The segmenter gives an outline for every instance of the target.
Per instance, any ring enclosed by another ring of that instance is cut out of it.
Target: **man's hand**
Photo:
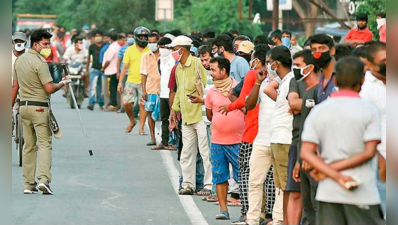
[[[347,190],[352,190],[360,186],[359,185],[352,177],[351,177],[340,174],[336,181],[338,182],[340,186]]]
[[[293,171],[293,175],[291,176],[293,176],[293,180],[296,182],[301,182],[300,173],[300,163],[297,162]]]
[[[219,107],[219,113],[220,111],[223,115],[225,115],[223,114],[228,115],[228,111],[229,113],[228,109],[228,105],[224,105],[224,106]]]
[[[142,98],[145,102],[146,101],[148,100],[148,96],[146,91],[143,91]]]
[[[305,172],[311,172],[309,171],[313,170],[313,168],[310,164],[305,161],[303,161],[302,164],[302,170]]]
[[[191,95],[190,97],[189,95],[189,98],[191,102],[192,103],[199,104],[203,104],[204,102],[204,98],[203,98],[199,96],[195,96]]]
[[[69,76],[64,76],[66,77],[63,77],[61,82],[59,83],[61,83],[65,86],[66,86],[70,83],[72,82],[72,81]]]
[[[121,83],[119,83],[117,89],[120,94],[124,93],[123,92],[123,84]]]
[[[310,173],[310,175],[315,181],[319,182],[327,178],[327,175],[315,169]]]
[[[170,114],[169,121],[169,128],[170,132],[174,130],[175,129],[177,129],[177,113],[173,110],[172,109]]]
[[[120,72],[117,72],[117,76],[116,74],[117,78],[118,81],[120,78]]]
[[[263,81],[267,78],[268,74],[266,70],[265,69],[261,69],[257,74],[256,79],[256,83],[262,84]]]

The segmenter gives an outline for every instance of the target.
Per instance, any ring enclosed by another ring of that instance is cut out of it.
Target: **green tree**
[[[378,39],[379,35],[379,31],[377,30],[376,15],[383,12],[386,13],[386,0],[365,0],[357,9],[357,13],[366,13],[369,17],[369,21],[368,25],[371,31],[373,32],[375,39]]]

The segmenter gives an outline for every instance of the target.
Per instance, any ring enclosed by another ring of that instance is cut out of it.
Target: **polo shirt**
[[[141,60],[141,64],[140,71],[141,75],[147,76],[146,89],[147,94],[154,94],[158,95],[160,92],[160,79],[161,79],[159,70],[158,61],[158,57],[152,52],[148,52],[143,55],[143,56]]]
[[[189,55],[187,60],[183,66],[180,62],[178,65],[175,72],[176,78],[177,90],[172,108],[175,112],[181,112],[182,116],[182,121],[184,125],[191,125],[202,121],[202,104],[191,103],[187,95],[193,94],[193,95],[197,94],[195,85],[198,81],[197,71],[200,75],[205,88],[207,81],[207,76],[208,72],[203,66],[199,58]]]
[[[345,39],[348,40],[360,40],[364,42],[365,43],[370,41],[373,39],[373,35],[369,28],[367,27],[363,30],[362,30],[357,27],[350,30],[350,31],[347,35]]]
[[[222,94],[222,93],[214,87],[208,91],[205,102],[206,108],[212,110],[213,115],[211,135],[211,142],[217,144],[224,145],[228,145],[239,144],[241,141],[245,126],[244,115],[242,111],[238,110],[233,111],[225,115],[223,113],[219,112],[219,108],[224,105],[227,105],[231,103],[230,99]],[[230,91],[238,84],[233,78],[229,78],[233,80],[233,84]]]
[[[381,144],[378,145],[378,150],[381,155],[386,159],[386,142],[387,130],[386,126],[387,112],[387,108],[386,104],[387,100],[387,94],[386,85],[381,81],[372,75],[372,73],[368,71],[365,76],[365,81],[361,89],[360,95],[362,99],[367,100],[375,104],[379,109],[381,113],[382,119],[382,137]]]
[[[312,143],[322,146],[321,156],[324,162],[328,164],[338,161],[350,158],[364,151],[365,146],[365,142],[381,140],[381,117],[378,108],[372,103],[360,98],[358,92],[343,90],[332,94],[330,99],[325,101],[313,109],[305,122],[304,131],[302,137],[303,141]],[[377,187],[375,158],[356,167],[342,171],[342,174],[352,177],[362,185],[354,190],[346,190],[331,178],[327,178],[319,182],[316,198],[317,201],[340,204],[357,205],[359,206],[380,205],[380,196]]]
[[[293,119],[293,115],[289,114],[290,107],[287,98],[289,92],[289,88],[291,79],[294,79],[294,75],[292,71],[283,78],[279,86],[278,94],[277,98],[274,112],[272,118],[271,127],[271,143],[278,144],[292,144]]]
[[[47,93],[44,88],[43,85],[53,81],[49,69],[48,65],[45,59],[37,52],[31,49],[28,50],[28,51],[17,59],[14,66],[14,80],[18,81],[20,89],[19,90],[19,94],[21,101],[29,101],[46,102],[50,102],[50,94]]]
[[[68,64],[75,62],[82,63],[82,64],[86,62],[87,61],[88,51],[85,49],[79,51],[79,53],[77,53],[74,45],[71,45],[65,52],[64,56],[63,54],[63,59],[67,61]]]
[[[103,65],[104,66],[106,62],[110,62],[109,66],[105,69],[104,74],[107,75],[116,75],[118,71],[117,65],[119,50],[120,52],[121,47],[117,41],[116,41],[112,43],[104,54]]]
[[[270,83],[270,79],[266,78],[261,85],[259,93],[259,103],[258,126],[258,133],[255,139],[253,144],[255,145],[259,145],[263,146],[270,147],[271,126],[271,122],[276,102],[271,99],[268,95],[264,93],[266,86]]]
[[[300,99],[303,99],[303,97],[305,93],[308,86],[307,85],[304,81],[297,82],[297,80],[295,79],[291,79],[289,89],[289,94],[292,93],[296,93],[298,94]],[[301,116],[301,112],[298,114],[294,114],[293,117],[293,130],[292,134],[293,136],[291,145],[298,146],[300,137],[300,126]]]
[[[127,49],[124,55],[123,63],[129,65],[129,72],[128,74],[127,83],[141,84],[141,76],[140,69],[142,56],[146,53],[150,51],[149,47],[144,48],[142,52],[138,50],[136,44],[134,44]]]
[[[118,58],[121,58],[122,59],[120,67],[120,71],[122,71],[124,63],[123,62],[124,55],[129,46],[127,43],[126,45],[122,46],[118,54]]]
[[[230,77],[234,78],[238,83],[242,82],[243,81],[245,76],[250,69],[249,66],[248,62],[243,58],[239,56],[235,56],[231,63],[230,70]]]

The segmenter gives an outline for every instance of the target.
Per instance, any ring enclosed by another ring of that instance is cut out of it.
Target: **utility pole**
[[[274,30],[278,29],[279,23],[279,0],[273,0],[273,24],[272,29]]]

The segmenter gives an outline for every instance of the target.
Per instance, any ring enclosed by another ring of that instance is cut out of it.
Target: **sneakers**
[[[188,187],[189,188],[182,189],[179,191],[179,195],[194,195],[194,192],[192,188]]]
[[[231,223],[233,225],[248,225],[245,219],[241,216],[238,220]]]
[[[24,194],[28,194],[26,195],[33,194],[37,194],[38,193],[38,189],[36,187],[34,188],[30,190],[31,189],[26,189],[24,190]]]
[[[227,211],[221,211],[220,214],[216,215],[216,220],[228,220],[230,219],[229,214]]]
[[[93,105],[89,105],[87,108],[91,111],[95,110],[94,109],[94,106]]]
[[[38,188],[41,192],[42,190],[43,195],[53,195],[53,191],[51,189],[49,185],[41,183],[42,184],[39,184]]]

